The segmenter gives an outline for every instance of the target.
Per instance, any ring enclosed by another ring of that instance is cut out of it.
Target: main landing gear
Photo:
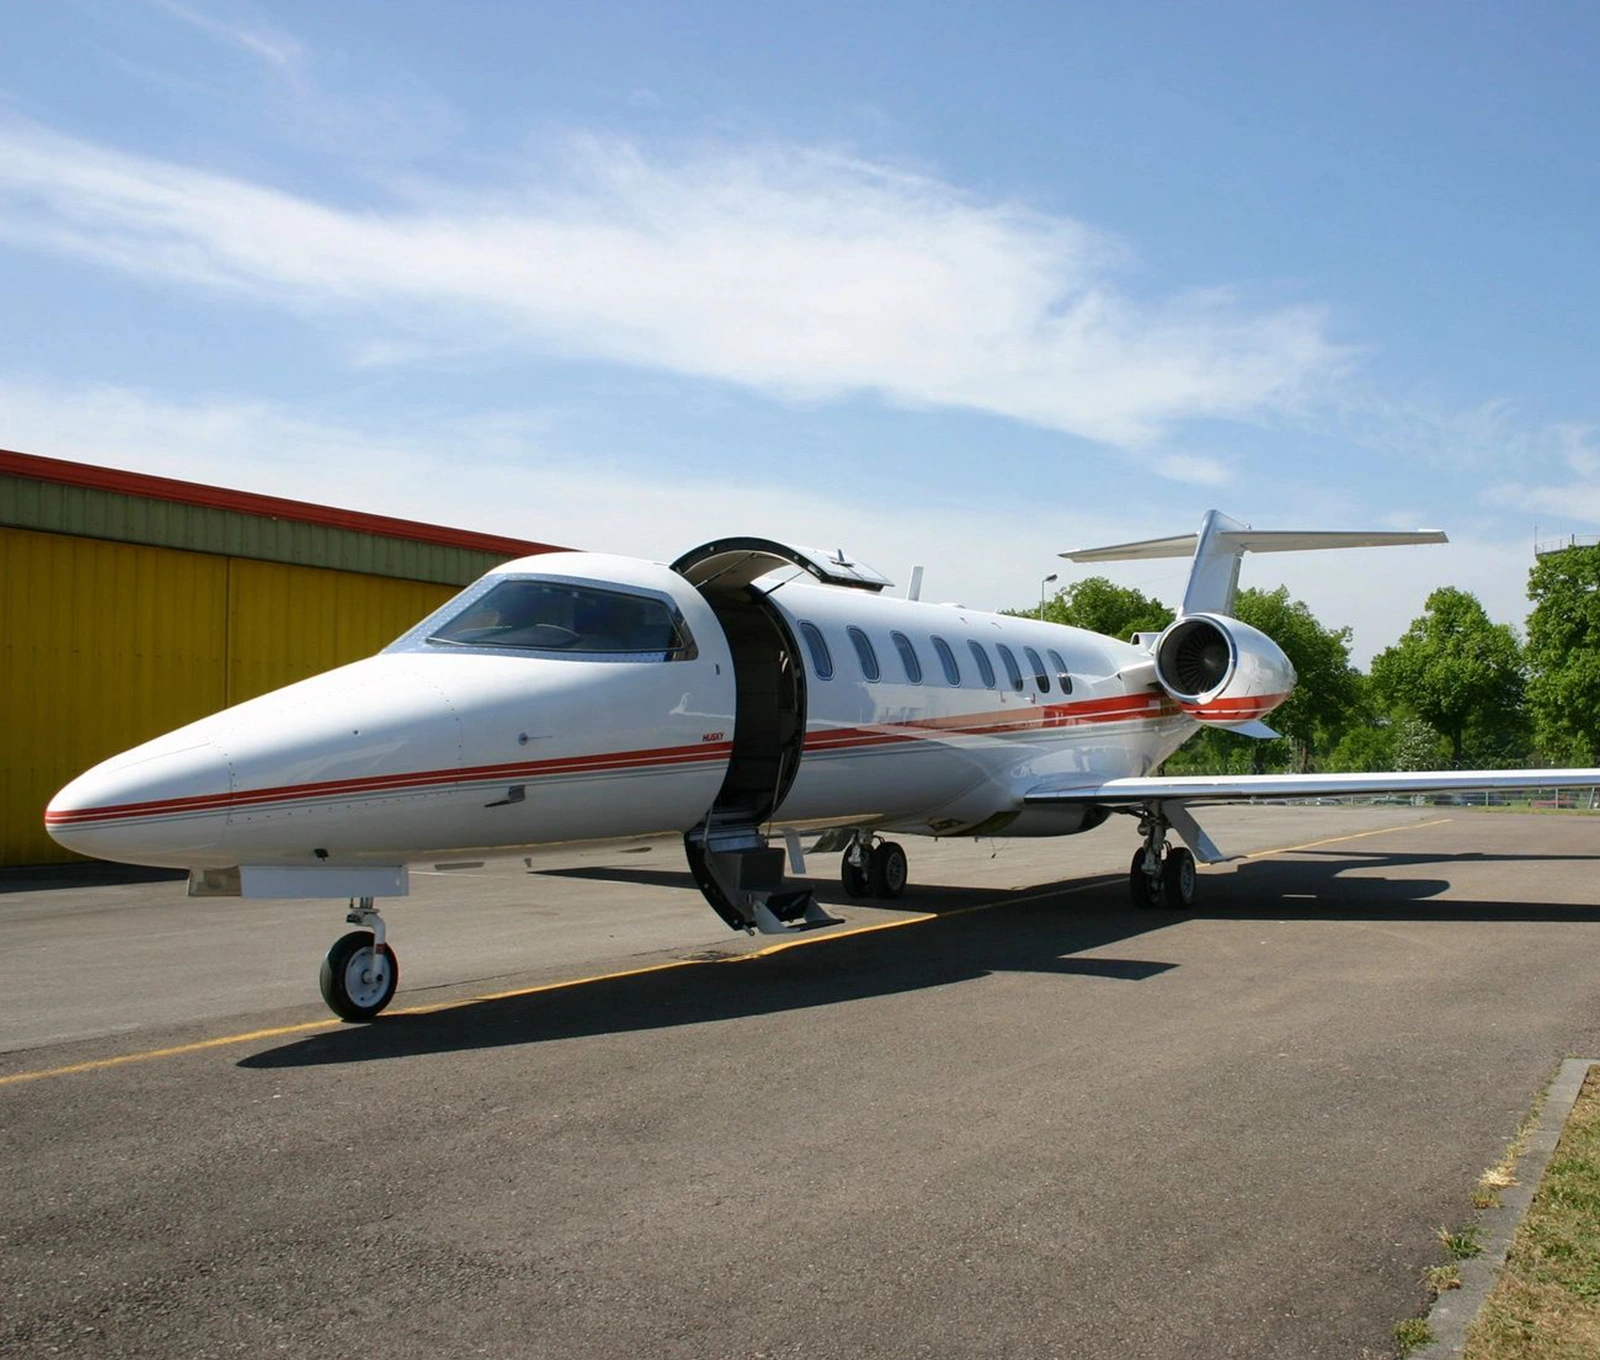
[[[852,897],[872,897],[887,900],[899,898],[905,889],[908,878],[908,861],[903,848],[897,843],[866,837],[858,833],[844,852],[841,863],[841,879],[845,892]]]
[[[347,922],[363,928],[348,933],[335,942],[323,962],[319,978],[322,996],[330,1008],[344,1020],[357,1022],[371,1020],[384,1010],[393,998],[398,982],[399,970],[397,958],[385,938],[385,925],[370,896],[351,901]]]
[[[1194,857],[1188,849],[1181,846],[1168,847],[1166,840],[1169,824],[1157,806],[1142,810],[1139,831],[1145,838],[1145,845],[1135,853],[1129,870],[1129,883],[1133,904],[1139,908],[1164,908],[1181,911],[1192,908],[1197,894],[1197,875]]]

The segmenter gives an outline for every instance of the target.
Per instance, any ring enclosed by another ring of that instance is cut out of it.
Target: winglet
[[[1443,543],[1449,541],[1443,532],[1424,530],[1404,532],[1378,531],[1256,531],[1216,510],[1208,511],[1198,533],[1060,553],[1061,557],[1074,562],[1120,561],[1193,555],[1193,564],[1179,615],[1209,612],[1228,614],[1232,610],[1242,556],[1246,552],[1274,552]]]

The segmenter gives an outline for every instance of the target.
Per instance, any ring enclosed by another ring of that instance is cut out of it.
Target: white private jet
[[[1442,533],[1257,532],[1213,510],[1197,534],[1062,554],[1078,563],[1193,554],[1193,566],[1178,618],[1163,631],[1123,641],[1060,625],[887,595],[885,578],[849,559],[750,537],[709,542],[667,565],[609,555],[559,551],[499,566],[377,655],[233,707],[116,756],[69,783],[47,807],[46,828],[64,848],[109,860],[189,869],[191,896],[348,899],[351,931],[334,943],[321,968],[322,995],[341,1018],[368,1021],[390,1004],[400,971],[375,900],[408,892],[408,867],[520,852],[548,843],[682,833],[693,880],[731,928],[776,932],[834,923],[808,891],[785,885],[785,858],[803,873],[800,833],[822,833],[813,850],[841,854],[843,886],[850,895],[897,898],[907,884],[907,856],[884,832],[932,836],[1053,836],[1090,830],[1114,812],[1137,815],[1142,842],[1129,869],[1136,904],[1185,909],[1196,897],[1195,862],[1225,859],[1193,818],[1192,805],[1275,797],[1600,785],[1600,770],[1564,770],[1163,778],[1152,772],[1203,725],[1272,736],[1262,720],[1292,692],[1294,669],[1270,638],[1230,616],[1243,553],[1442,542]]]

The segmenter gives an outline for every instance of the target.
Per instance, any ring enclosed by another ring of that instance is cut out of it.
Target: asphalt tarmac
[[[913,884],[894,911],[844,901],[829,857],[810,866],[846,926],[780,942],[728,933],[695,894],[675,846],[659,841],[420,877],[415,896],[385,909],[403,973],[393,1011],[371,1027],[332,1023],[315,992],[319,955],[346,926],[332,904],[186,902],[181,882],[0,878],[0,1354],[24,1356],[613,1357],[1351,1357],[1392,1355],[1394,1323],[1421,1310],[1438,1229],[1470,1218],[1469,1195],[1564,1056],[1600,1054],[1600,819],[1438,808],[1274,808],[1214,810],[1202,819],[1224,848],[1256,856],[1203,872],[1200,908],[1188,916],[1131,908],[1124,878],[1135,841],[1129,819],[1060,842],[907,843]]]

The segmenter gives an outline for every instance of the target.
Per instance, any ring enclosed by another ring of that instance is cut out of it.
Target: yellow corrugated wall
[[[455,593],[452,587],[337,571],[231,558],[228,609],[229,641],[227,703],[235,703],[378,651]]]
[[[446,586],[0,527],[0,864],[44,863],[70,858],[42,830],[42,811],[50,796],[69,779],[103,758],[224,706],[379,650],[454,592]]]

